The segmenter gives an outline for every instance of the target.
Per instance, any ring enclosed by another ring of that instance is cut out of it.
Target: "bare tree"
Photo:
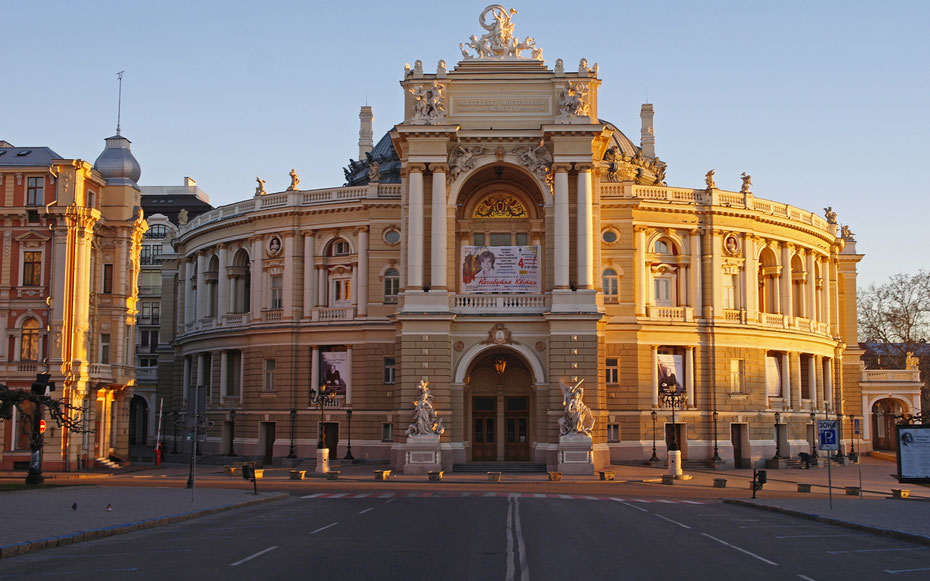
[[[927,343],[930,338],[930,271],[920,271],[915,274],[898,274],[891,277],[888,282],[880,285],[873,284],[858,293],[858,321],[859,337],[875,355],[867,363],[871,368],[904,368],[909,354],[917,357],[924,385],[922,389],[923,409],[929,409],[927,378],[930,373],[930,347]]]

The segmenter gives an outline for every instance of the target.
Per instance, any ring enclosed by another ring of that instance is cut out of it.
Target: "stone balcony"
[[[460,294],[452,295],[451,310],[456,313],[467,314],[541,314],[547,311],[551,305],[551,300],[549,296],[544,294],[521,294]]]

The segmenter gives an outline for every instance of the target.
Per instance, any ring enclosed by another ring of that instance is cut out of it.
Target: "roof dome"
[[[103,175],[110,185],[127,185],[139,188],[137,183],[141,176],[141,168],[138,162],[130,151],[130,141],[117,133],[117,135],[107,138],[105,148],[95,162],[94,168]]]

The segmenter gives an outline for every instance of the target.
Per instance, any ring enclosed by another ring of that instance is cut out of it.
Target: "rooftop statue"
[[[716,186],[714,178],[715,170],[711,168],[705,175],[705,183],[708,190],[712,189],[716,189]]]
[[[837,213],[832,209],[832,205],[824,208],[825,216],[828,224],[836,224]]]
[[[572,387],[567,386],[560,378],[560,385],[563,396],[563,415],[558,422],[561,435],[591,435],[595,421],[592,411],[582,402],[583,390],[580,385],[584,380],[580,380]]]
[[[751,176],[745,172],[742,172],[741,178],[742,184],[740,192],[743,193],[750,193],[750,189],[752,184],[751,180]]]
[[[414,403],[414,422],[410,424],[406,432],[407,436],[441,435],[444,433],[443,420],[439,418],[432,405],[432,397],[428,388],[429,382],[425,377],[420,380],[418,387],[419,395],[418,399]]]
[[[266,181],[261,179],[260,177],[256,177],[258,185],[256,188],[255,195],[256,196],[266,195],[266,191],[265,186]]]
[[[420,125],[432,125],[444,122],[446,110],[445,103],[445,97],[442,84],[434,80],[430,86],[417,85],[407,90],[413,95],[415,100],[414,107],[414,115],[411,120],[411,124]]]
[[[511,17],[518,12],[514,9],[506,9],[500,5],[490,5],[484,9],[479,18],[479,23],[487,32],[479,38],[475,35],[471,36],[468,43],[460,43],[460,49],[465,59],[490,59],[527,58],[521,55],[525,51],[531,51],[530,59],[542,60],[542,50],[535,46],[535,38],[527,37],[522,41],[513,36],[514,26]],[[469,54],[469,49],[474,51],[475,55]]]
[[[292,191],[297,190],[300,181],[295,169],[292,168],[291,172],[289,174],[291,178],[291,183],[287,190]]]

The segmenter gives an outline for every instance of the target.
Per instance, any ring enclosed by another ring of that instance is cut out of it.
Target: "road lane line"
[[[706,533],[701,533],[702,535],[707,537],[717,542],[753,557],[768,564],[772,565],[777,566],[778,564],[753,553],[745,549],[736,546]]]
[[[659,514],[655,513],[654,512],[655,516],[656,516],[662,519],[687,529],[691,529],[691,527],[689,526],[669,518]]]
[[[372,495],[374,493],[360,493],[353,495],[351,498],[357,499],[366,498]]]
[[[338,525],[338,522],[334,522],[329,525],[325,526],[313,531],[308,534],[315,534],[322,531],[334,526]]]
[[[745,525],[741,525],[737,528],[744,529],[773,528],[821,528],[817,525],[751,525],[747,526]]]
[[[383,504],[387,504],[392,502],[398,498],[395,496],[393,496]]]
[[[340,498],[345,496],[349,493],[331,493],[326,495],[326,498],[332,499],[335,498]]]
[[[562,499],[570,499],[574,498],[570,495],[564,494],[559,494],[558,497]]]
[[[519,500],[515,498],[514,504],[515,527],[517,542],[519,559],[521,564],[520,569],[520,581],[529,581],[529,576],[528,563],[526,558],[524,538],[523,539],[521,521],[519,513]]]
[[[669,504],[673,504],[675,502],[670,500],[664,499],[657,499],[653,502]]]
[[[618,501],[622,504],[631,508],[644,512],[649,512],[647,509],[640,507],[625,501]]]
[[[798,577],[806,581],[815,581],[815,580],[811,578],[804,575],[798,574]]]
[[[313,494],[300,497],[303,499],[310,499],[319,497],[323,495],[323,493],[317,493]]]
[[[513,536],[512,530],[513,516],[513,499],[508,497],[507,505],[508,509],[506,523],[506,534],[507,548],[506,552],[507,560],[505,581],[514,581],[514,565],[513,561],[514,557]]]
[[[371,508],[368,508],[359,512],[359,514],[364,514],[374,509],[372,508],[374,507],[369,507]]]
[[[854,534],[814,534],[812,535],[795,535],[775,536],[776,539],[806,538],[818,538],[835,537],[839,537],[858,536]]]
[[[891,574],[905,573],[914,572],[926,571],[930,571],[930,567],[926,568],[907,569],[903,570],[884,570],[884,572]]]
[[[245,558],[230,564],[230,566],[237,566],[248,561],[260,556],[273,550],[279,547],[275,546],[272,546]]]
[[[897,551],[907,551],[926,550],[926,547],[901,547],[897,548],[890,547],[886,548],[863,549],[851,550],[827,551],[827,554],[859,553],[864,552],[874,552]]]
[[[384,493],[378,496],[377,498],[381,499],[386,498],[391,498],[395,496],[395,493],[391,492],[387,492],[389,493]]]

